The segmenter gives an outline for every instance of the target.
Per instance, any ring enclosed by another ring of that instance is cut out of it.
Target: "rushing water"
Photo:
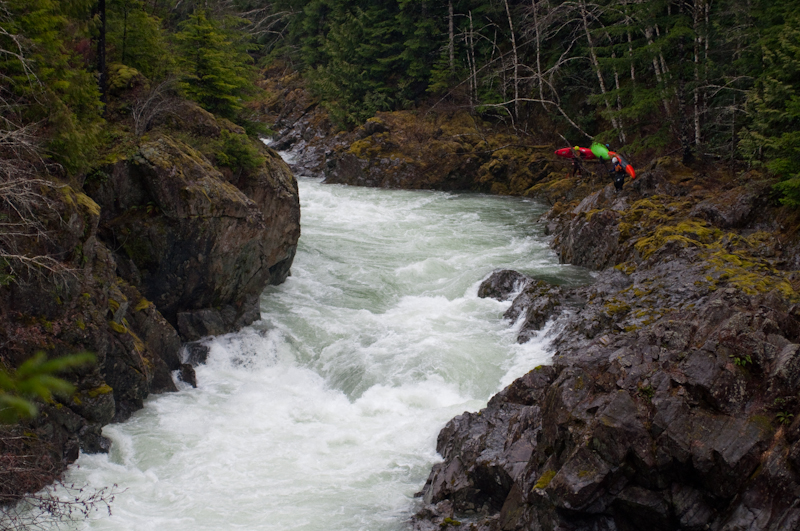
[[[404,529],[432,464],[436,462],[435,441],[440,428],[454,415],[483,407],[490,396],[528,370],[548,360],[544,337],[518,346],[515,331],[501,316],[509,304],[476,297],[478,285],[494,268],[505,267],[564,282],[585,280],[583,271],[558,264],[535,221],[544,208],[523,199],[431,192],[391,191],[320,184],[316,179],[301,181],[302,235],[291,275],[283,285],[268,288],[262,299],[262,320],[240,332],[212,339],[208,363],[197,368],[198,388],[154,397],[129,422],[107,426],[103,433],[114,441],[109,455],[81,455],[68,480],[98,487],[117,484],[126,491],[116,497],[111,518],[103,514],[79,525],[80,529],[117,530],[243,530],[372,531]]]

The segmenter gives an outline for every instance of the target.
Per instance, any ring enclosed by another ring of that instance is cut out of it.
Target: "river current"
[[[303,178],[299,181],[302,213],[302,234],[290,277],[281,285],[267,288],[261,300],[262,319],[242,331],[211,339],[209,362],[197,368],[198,388],[152,397],[128,422],[106,426],[103,433],[113,441],[109,455],[82,455],[68,473],[68,481],[100,488],[114,484],[125,490],[116,496],[111,515],[97,514],[76,529],[109,530],[164,530],[377,531],[404,530],[416,506],[415,496],[438,457],[434,448],[439,430],[456,414],[481,409],[492,395],[535,366],[549,362],[546,332],[522,346],[515,342],[516,329],[501,317],[510,304],[477,297],[478,284],[496,268],[510,268],[563,284],[587,280],[583,270],[559,264],[536,220],[546,208],[526,199],[440,192],[394,191],[320,184],[319,180]]]

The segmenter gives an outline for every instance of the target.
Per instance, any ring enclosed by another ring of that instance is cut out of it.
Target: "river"
[[[303,178],[300,182],[302,235],[290,278],[281,286],[269,287],[262,298],[262,320],[239,332],[211,339],[209,362],[197,368],[198,388],[152,397],[129,421],[103,429],[113,443],[109,455],[82,455],[69,471],[68,481],[97,487],[120,485],[111,516],[98,513],[75,529],[157,531],[240,530],[366,531],[403,530],[415,507],[414,494],[421,489],[437,457],[435,445],[438,432],[452,416],[482,408],[493,394],[533,367],[549,362],[546,333],[521,346],[515,342],[516,330],[501,317],[510,304],[476,297],[480,281],[496,268],[510,268],[562,283],[586,281],[584,270],[559,264],[536,220],[546,208],[527,199],[437,192],[393,191],[320,184],[319,180]]]

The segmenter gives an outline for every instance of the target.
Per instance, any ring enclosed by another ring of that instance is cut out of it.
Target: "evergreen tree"
[[[3,84],[4,116],[19,122],[44,124],[47,132],[46,141],[49,155],[69,174],[75,174],[85,169],[97,148],[101,123],[101,107],[97,79],[89,70],[93,52],[90,39],[92,2],[88,0],[8,0],[5,4],[9,16],[2,24],[7,34],[0,37],[0,46],[4,49],[16,49],[25,54],[28,61],[24,64],[12,55],[4,54],[0,59],[0,72],[8,82]]]
[[[764,68],[755,85],[748,95],[748,108],[751,124],[742,131],[740,149],[746,158],[757,164],[763,164],[772,173],[779,176],[781,181],[776,188],[782,193],[782,203],[800,207],[800,14],[791,7],[783,5],[784,9],[784,22],[767,29],[760,42]]]
[[[150,79],[158,79],[163,77],[170,68],[171,64],[170,57],[159,19],[148,12],[145,3],[141,0],[108,0],[108,41],[110,49],[109,56],[112,62],[117,62],[134,68]]]
[[[232,119],[242,107],[242,100],[253,85],[254,73],[251,59],[226,29],[203,10],[198,10],[180,25],[181,30],[175,37],[179,53],[178,62],[182,69],[182,78],[180,85],[184,93],[207,110]]]

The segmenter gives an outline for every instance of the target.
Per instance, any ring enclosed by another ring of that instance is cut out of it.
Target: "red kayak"
[[[564,158],[570,159],[574,157],[575,148],[566,147],[555,151],[555,155]],[[580,158],[586,160],[595,159],[596,157],[593,152],[589,148],[585,148],[579,147],[578,150],[580,154]]]
[[[617,157],[626,172],[632,180],[636,178],[636,173],[634,167],[627,162],[621,155],[613,151],[609,151],[609,155],[612,157]]]

